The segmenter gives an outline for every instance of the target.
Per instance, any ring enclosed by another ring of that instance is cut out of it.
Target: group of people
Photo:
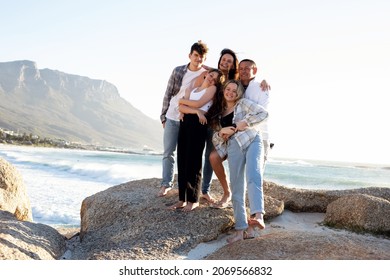
[[[200,198],[204,198],[215,208],[226,208],[232,201],[235,223],[235,234],[228,239],[229,243],[253,237],[255,228],[265,229],[263,216],[265,212],[263,194],[263,180],[264,168],[270,146],[267,126],[269,94],[269,86],[264,80],[260,83],[256,81],[257,66],[253,60],[245,59],[239,62],[235,53],[229,49],[222,50],[217,69],[204,65],[208,51],[208,46],[199,40],[191,46],[188,64],[176,67],[171,74],[164,97],[161,116],[164,132],[163,144],[164,144],[162,181],[158,196],[164,197],[173,187],[175,153],[177,149],[177,159],[179,200],[167,209],[181,209],[186,212],[191,211],[198,207]],[[210,195],[210,183],[214,171],[223,189],[223,196],[218,202]],[[228,162],[230,187],[228,183],[223,162],[226,158]],[[248,217],[246,209],[246,189],[248,193],[250,216]]]

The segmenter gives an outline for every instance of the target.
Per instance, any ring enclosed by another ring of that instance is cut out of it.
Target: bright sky
[[[361,162],[390,163],[390,135],[389,130],[390,112],[388,103],[390,91],[390,0],[287,0],[207,1],[157,0],[134,1],[68,0],[64,1],[42,0],[26,0],[10,1],[0,0],[1,11],[0,22],[0,62],[28,59],[36,62],[39,69],[48,68],[96,79],[103,79],[117,86],[120,95],[153,119],[159,119],[162,101],[168,79],[173,68],[187,63],[190,46],[201,38],[211,49],[205,64],[216,67],[220,51],[227,46],[237,52],[239,59],[250,58],[256,61],[260,69],[260,78],[266,79],[271,85],[270,129],[275,147],[272,156]]]

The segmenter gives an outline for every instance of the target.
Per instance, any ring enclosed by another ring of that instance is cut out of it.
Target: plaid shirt
[[[259,133],[257,129],[253,126],[264,120],[268,117],[268,112],[261,106],[250,100],[245,98],[241,98],[236,104],[234,110],[233,123],[237,123],[241,121],[245,121],[249,127],[242,131],[239,131],[234,134],[226,141],[218,135],[218,132],[214,133],[213,138],[213,142],[216,149],[221,158],[224,158],[227,154],[228,141],[231,139],[236,139],[242,151],[249,147],[249,146],[253,140]]]
[[[186,65],[178,66],[174,68],[170,77],[166,90],[163,101],[162,109],[160,117],[161,122],[163,123],[167,120],[165,116],[168,109],[171,98],[177,94],[180,90],[184,76],[187,71],[188,67],[189,64]]]

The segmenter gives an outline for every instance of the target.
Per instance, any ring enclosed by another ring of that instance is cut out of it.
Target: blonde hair
[[[244,89],[240,81],[238,80],[229,80],[224,84],[223,88],[223,92],[226,89],[227,85],[232,84],[236,84],[237,86],[237,100],[241,99],[244,93]]]

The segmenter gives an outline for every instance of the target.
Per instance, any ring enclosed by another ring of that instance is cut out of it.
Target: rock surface
[[[30,205],[30,201],[27,195],[26,189],[24,185],[23,179],[21,175],[15,167],[4,159],[0,158],[0,210],[8,211],[15,215],[18,220],[27,221],[32,221],[32,210]]]
[[[345,228],[356,231],[370,232],[375,233],[390,235],[390,201],[382,198],[364,194],[352,194],[341,197],[328,205],[324,222],[331,226]]]
[[[0,210],[0,260],[52,260],[59,259],[64,253],[66,248],[65,237],[52,227],[42,224],[25,221],[19,221],[9,212]]]
[[[81,211],[81,242],[72,253],[73,259],[176,259],[188,255],[198,244],[215,240],[229,233],[233,226],[232,209],[212,209],[205,203],[191,213],[184,213],[179,210],[170,211],[165,208],[178,200],[177,191],[171,191],[164,199],[156,196],[160,179],[148,179],[130,182],[110,188],[85,199]],[[319,223],[322,230],[317,232],[298,231],[293,228],[287,230],[282,226],[272,226],[273,220],[283,216],[284,208],[298,212],[313,210],[325,213],[328,204],[352,193],[368,193],[387,198],[388,190],[376,188],[347,191],[318,191],[291,189],[266,182],[264,188],[265,192],[266,222],[274,230],[261,232],[257,238],[226,246],[209,256],[214,259],[302,259],[385,259],[389,257],[390,242],[387,237],[368,235],[360,235],[346,231],[329,230],[324,224],[324,215]],[[219,183],[214,180],[212,186],[212,196],[221,196]],[[375,219],[373,228],[380,229],[382,221]],[[266,245],[276,250],[265,251],[261,248]],[[312,239],[313,245],[310,251],[308,248]]]
[[[381,188],[375,187],[346,190],[310,190],[295,188],[291,188],[278,185],[272,182],[267,182],[264,186],[264,193],[267,195],[284,202],[285,208],[295,212],[320,212],[325,213],[329,204],[343,196],[351,194],[365,194],[385,199],[385,200],[390,201],[390,188]]]
[[[81,212],[81,229],[80,233],[81,241],[80,246],[75,252],[77,258],[88,259],[176,259],[190,250],[198,244],[216,239],[220,233],[226,231],[233,226],[232,209],[219,210],[211,208],[204,204],[194,211],[187,213],[177,210],[172,211],[167,210],[167,206],[174,203],[178,200],[177,190],[172,191],[163,199],[156,196],[160,179],[149,179],[147,180],[134,181],[119,185],[86,198],[82,203]]]
[[[324,226],[323,222],[325,214],[321,213],[305,213],[301,212],[295,213],[286,210],[282,215],[277,217],[266,223],[266,229],[258,233],[258,236],[254,239],[246,240],[222,247],[206,256],[205,259],[214,260],[390,260],[390,239],[382,236],[377,236],[370,234],[360,234],[344,230],[335,229]]]

